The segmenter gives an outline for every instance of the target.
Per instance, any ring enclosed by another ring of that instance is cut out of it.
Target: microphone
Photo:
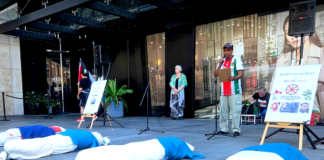
[[[151,72],[152,73],[158,69],[158,67],[154,68]]]
[[[220,62],[218,67],[221,67],[222,66],[224,62],[226,57],[225,56],[224,54],[223,59],[223,60],[221,63]],[[219,75],[217,75],[214,80],[215,84],[218,79]],[[213,87],[212,86],[212,88],[213,88]]]
[[[225,60],[226,56],[224,54],[223,59],[223,60],[220,64],[220,66],[222,66]]]

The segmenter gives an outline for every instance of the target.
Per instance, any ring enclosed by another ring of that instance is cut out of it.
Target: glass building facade
[[[297,48],[288,43],[289,39],[287,27],[288,25],[287,20],[289,12],[286,11],[272,14],[264,15],[256,14],[195,26],[195,47],[194,80],[195,84],[189,84],[194,86],[195,90],[194,95],[194,109],[196,118],[211,118],[215,115],[214,110],[216,102],[219,98],[219,94],[216,101],[215,88],[219,91],[220,89],[219,85],[215,86],[213,73],[219,60],[223,55],[223,45],[228,42],[234,43],[234,56],[240,57],[244,63],[244,76],[242,79],[242,101],[247,99],[257,92],[259,87],[265,87],[269,92],[271,85],[272,77],[276,68],[277,60],[283,55]],[[151,70],[158,64],[159,70],[152,76],[151,95],[151,102],[153,114],[158,115],[163,112],[162,106],[167,107],[165,94],[168,82],[165,82],[165,49],[165,32],[147,36],[147,50],[149,69]],[[324,39],[324,5],[319,5],[316,9],[316,21],[315,23],[316,33],[320,43],[317,43],[318,47],[323,47]],[[311,37],[305,37],[306,43]],[[304,51],[310,50],[305,46]]]
[[[261,16],[258,16],[257,14],[241,17],[226,20],[202,25],[196,26],[195,79],[195,116],[198,118],[208,118],[215,115],[211,112],[216,103],[215,93],[211,91],[214,81],[213,73],[219,60],[223,55],[223,45],[228,42],[233,43],[234,47],[233,55],[241,58],[244,63],[244,76],[242,79],[242,101],[247,99],[257,92],[258,87],[265,87],[269,92],[271,85],[272,77],[276,67],[277,61],[281,55],[289,53],[295,47],[289,45],[288,40],[292,37],[288,36],[287,21],[289,11]],[[316,32],[320,42],[318,47],[323,47],[324,39],[324,4],[316,7],[316,20],[315,24]],[[305,47],[303,52],[307,52],[310,48]],[[305,43],[311,38],[305,37]],[[218,94],[220,88],[218,84]]]

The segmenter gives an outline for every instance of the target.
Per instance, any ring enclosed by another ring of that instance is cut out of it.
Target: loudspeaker
[[[289,26],[288,35],[291,36],[301,36],[302,34],[306,36],[315,33],[315,19],[316,5],[316,1],[314,0],[312,1],[307,1],[295,3],[290,4],[289,15],[290,15],[289,20]]]
[[[103,76],[104,77],[105,77],[108,71],[109,63],[109,48],[110,47],[106,46],[99,45],[94,47],[94,52],[93,50],[94,56],[95,69],[94,73],[99,77]]]
[[[94,50],[93,54],[94,52],[94,61],[96,65],[107,64],[109,64],[109,47],[107,46],[97,45],[99,46],[95,46]]]

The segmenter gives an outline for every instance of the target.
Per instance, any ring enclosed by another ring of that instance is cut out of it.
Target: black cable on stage
[[[187,126],[176,128],[167,129],[170,130],[181,129],[191,127],[204,126],[210,125],[215,123],[213,122],[209,123],[207,123],[203,125],[193,125]]]
[[[166,130],[160,121],[159,117],[157,117],[158,120],[161,126],[164,130]]]
[[[192,125],[186,126],[175,128],[165,129],[161,123],[160,123],[164,130],[167,131],[171,130],[180,129],[191,127],[205,126],[213,124],[215,122],[211,122],[209,123],[202,124],[196,125]],[[129,129],[134,129],[134,127],[125,127],[127,126],[123,127]],[[160,121],[158,117],[159,123]]]

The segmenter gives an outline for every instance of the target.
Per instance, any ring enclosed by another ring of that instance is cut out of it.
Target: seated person
[[[235,154],[227,158],[227,160],[307,160],[307,158],[302,155],[300,151],[295,148],[294,147],[284,143],[268,143],[270,144],[259,145],[246,148]]]
[[[253,104],[254,100],[259,104],[260,109],[259,113],[261,114],[265,114],[266,112],[267,107],[269,102],[270,97],[270,93],[266,92],[266,89],[264,87],[260,87],[258,90],[258,92],[253,95],[253,96],[248,99],[248,102],[251,104]],[[254,114],[252,113],[247,113],[250,114]],[[254,107],[256,107],[255,105]]]
[[[39,138],[22,140],[17,139],[6,142],[4,146],[4,151],[0,153],[0,160],[11,159],[36,159],[54,154],[61,154],[70,152],[99,146],[103,144],[104,140],[100,134],[96,132],[91,132],[80,130],[69,130],[62,132],[55,135],[43,138]],[[106,139],[105,144],[110,143]]]
[[[166,137],[162,138],[154,139],[146,141],[129,143],[124,145],[112,145],[94,148],[89,149],[79,152],[75,159],[76,160],[90,160],[88,159],[101,160],[162,160],[173,159],[171,160],[187,158],[194,159],[200,159],[205,157],[197,153],[193,153],[194,147],[187,143],[175,137]]]
[[[54,135],[59,132],[65,131],[65,129],[60,127],[55,126],[51,127],[44,126],[38,125],[33,125],[31,126],[26,126],[14,128],[8,130],[4,132],[0,133],[0,146],[3,146],[6,142],[11,140],[14,139],[24,139],[41,138],[49,136]]]

